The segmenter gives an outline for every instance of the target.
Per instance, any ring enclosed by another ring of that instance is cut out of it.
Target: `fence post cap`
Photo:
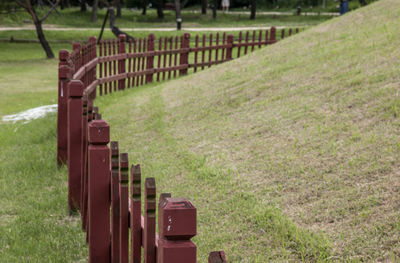
[[[148,40],[154,41],[153,40],[155,39],[155,35],[151,33],[148,35]]]
[[[60,50],[59,53],[59,60],[62,61],[66,61],[69,55],[69,54],[68,50]]]
[[[120,41],[125,41],[126,39],[126,35],[124,34],[120,34],[118,37]]]
[[[184,38],[188,39],[189,37],[190,39],[190,33],[184,33]]]
[[[166,197],[159,201],[161,201],[159,205],[159,231],[160,237],[165,238],[171,240],[188,240],[197,234],[197,219],[196,217],[197,213],[196,209],[190,201],[185,198],[174,198]]]
[[[82,97],[84,92],[84,86],[82,82],[83,81],[77,80],[73,80],[68,83],[69,92],[69,96],[72,97]]]
[[[59,77],[65,79],[70,79],[72,76],[71,72],[71,68],[70,67],[66,65],[61,65],[63,66],[59,66]]]
[[[80,49],[81,48],[81,44],[77,42],[74,42],[73,45],[73,50]]]
[[[90,144],[104,144],[104,145],[108,143],[110,138],[110,129],[109,125],[106,121],[102,120],[94,120],[90,122],[88,130],[88,139]]]
[[[98,39],[94,36],[90,36],[92,37],[89,37],[89,42],[96,42],[97,40]]]

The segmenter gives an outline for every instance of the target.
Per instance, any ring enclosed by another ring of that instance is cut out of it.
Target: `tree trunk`
[[[157,7],[157,15],[159,19],[165,18],[164,17],[163,9],[164,5],[164,1],[162,0],[158,0],[156,1]]]
[[[122,3],[120,2],[123,0],[119,0],[118,2],[117,0],[117,12],[116,16],[117,18],[121,18],[122,14],[121,13],[121,7]]]
[[[49,44],[45,38],[42,28],[42,22],[38,21],[37,21],[33,24],[35,24],[37,35],[40,42],[42,46],[45,51],[46,55],[48,59],[54,58],[54,54]]]
[[[180,0],[175,0],[175,4],[176,18],[178,22],[178,19],[181,19],[181,13]]]
[[[208,1],[206,0],[202,0],[202,9],[201,13],[204,15],[206,15],[207,11],[207,5]]]
[[[213,3],[213,19],[216,19],[217,15],[217,2],[218,4],[217,0],[214,0]]]
[[[251,12],[250,19],[253,20],[255,19],[256,15],[256,0],[251,0]]]
[[[142,15],[146,15],[147,4],[147,0],[143,0],[143,8]]]
[[[367,4],[365,0],[359,0],[359,1],[361,5],[362,6],[366,6]]]
[[[81,0],[80,4],[81,10],[81,12],[86,12],[87,11],[86,4],[86,0]]]
[[[92,9],[92,13],[91,20],[92,22],[96,22],[98,18],[98,0],[94,0],[93,2]]]

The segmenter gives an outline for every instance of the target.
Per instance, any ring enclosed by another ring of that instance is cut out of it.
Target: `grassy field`
[[[286,16],[258,15],[255,20],[250,20],[249,15],[239,14],[226,14],[220,13],[216,20],[212,19],[212,15],[209,11],[207,15],[196,14],[188,12],[182,12],[183,27],[232,27],[255,26],[309,26],[318,24],[331,18],[328,16],[294,16],[290,15]],[[123,28],[172,27],[176,27],[176,23],[175,12],[169,11],[165,11],[165,18],[160,20],[156,16],[155,10],[149,10],[147,15],[143,16],[140,11],[136,11],[124,8],[122,18],[116,20],[116,25]],[[62,27],[91,27],[100,29],[103,22],[106,10],[99,10],[99,17],[98,21],[94,23],[90,22],[91,15],[90,11],[83,14],[76,8],[72,8],[59,11],[61,15],[54,13],[46,20],[46,25],[52,25]],[[26,12],[18,12],[14,14],[0,14],[0,25],[5,26],[23,26],[25,20],[30,21],[30,15]],[[44,13],[46,10],[37,9],[39,14]]]
[[[399,216],[400,96],[399,91],[400,45],[400,3],[395,0],[383,0],[366,8],[332,20],[242,58],[192,75],[158,85],[150,85],[103,97],[96,100],[104,119],[111,123],[111,139],[120,141],[120,150],[129,152],[132,163],[142,163],[143,175],[156,177],[158,192],[171,192],[173,196],[188,197],[198,209],[198,236],[194,239],[199,249],[199,262],[205,262],[209,250],[225,249],[230,262],[343,261],[379,261],[394,262],[400,257]],[[0,195],[0,262],[74,262],[87,260],[87,250],[78,217],[68,216],[66,170],[56,170],[56,117],[52,115],[29,123],[0,123],[1,160]],[[57,60],[44,60],[40,45],[0,43],[0,116],[42,105],[56,103]],[[69,44],[57,44],[54,49],[69,48]]]

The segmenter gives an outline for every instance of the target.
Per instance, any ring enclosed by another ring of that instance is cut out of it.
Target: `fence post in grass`
[[[156,221],[155,223],[156,201],[156,186],[154,178],[146,178],[145,183],[145,203],[144,230],[143,228],[144,233],[143,237],[144,257],[144,263],[156,263],[155,235],[155,227]]]
[[[82,47],[80,43],[75,42],[74,44],[73,42],[73,52],[78,52],[79,54],[79,60],[77,59],[76,58],[74,62],[74,66],[73,73],[77,72],[75,71],[80,68],[82,64],[82,57],[81,50],[82,52]]]
[[[110,150],[107,145],[109,141],[110,133],[110,128],[107,122],[100,120],[93,120],[88,127],[89,131],[88,135],[89,143],[88,153],[89,159],[89,240],[89,262],[94,262],[98,263],[110,261]]]
[[[129,181],[129,161],[127,152],[120,155],[120,173],[119,182],[120,204],[120,230],[119,228],[120,234],[120,263],[129,263],[129,203],[128,205],[129,199],[129,187],[128,189]]]
[[[125,54],[126,52],[125,43],[126,37],[124,34],[120,34],[122,35],[119,35],[118,48],[118,53],[121,54]],[[125,67],[125,63],[126,59],[124,58],[125,59],[120,59],[118,62],[118,74],[122,74],[126,72]],[[124,90],[125,88],[125,78],[120,80],[119,79],[118,89],[120,90]]]
[[[131,206],[130,210],[131,214],[130,220],[131,236],[131,263],[141,263],[141,243],[142,239],[141,224],[141,174],[140,165],[131,165],[131,200],[130,204]]]
[[[232,59],[232,55],[233,43],[234,39],[233,35],[229,34],[231,35],[228,35],[227,40],[227,44],[229,45],[226,50],[226,60],[230,60]]]
[[[275,43],[276,41],[276,27],[272,27],[270,31],[270,39],[271,43]]]
[[[73,80],[69,82],[68,88],[69,92],[68,107],[68,200],[70,212],[75,211],[78,209],[81,199],[81,180],[82,146],[82,128],[83,106],[83,102],[82,98],[84,89],[83,83],[79,80]]]
[[[181,48],[180,62],[180,66],[185,66],[185,68],[180,69],[179,74],[179,75],[183,75],[187,74],[188,68],[189,47],[190,41],[190,35],[189,33],[185,33],[182,37]]]
[[[149,34],[147,41],[148,41],[148,46],[147,52],[148,54],[146,64],[146,69],[149,70],[153,69],[154,67],[154,58],[155,42],[155,38],[154,34]],[[146,74],[146,83],[152,82],[153,78],[153,72],[149,72],[151,73]]]
[[[227,263],[226,257],[224,251],[214,251],[209,253],[208,263]]]
[[[69,54],[67,50],[61,50],[59,53],[59,60],[58,83],[58,102],[57,125],[57,161],[58,167],[66,163],[68,156],[67,152],[68,148],[67,124],[68,106],[68,91],[67,87],[68,83],[71,78],[71,69],[68,65]]]
[[[160,198],[158,217],[158,230],[159,234],[157,255],[158,254],[158,263],[168,263],[172,262],[177,263],[196,263],[196,246],[190,239],[196,235],[196,225],[197,221],[196,216],[196,208],[191,203],[191,202],[184,198],[172,198],[164,196]]]
[[[112,226],[111,231],[111,262],[116,263],[120,262],[119,258],[120,254],[119,250],[120,248],[120,234],[119,236],[120,221],[119,217],[120,213],[120,209],[119,196],[120,198],[119,189],[119,153],[118,142],[113,141],[110,143],[111,153],[111,207],[112,213],[111,222]]]
[[[87,126],[89,121],[88,110],[89,107],[88,104],[87,96],[83,96],[82,101],[83,101],[82,114],[82,134],[81,141],[82,139],[81,148],[81,154],[82,158],[81,167],[81,196],[80,205],[82,225],[82,229],[85,230],[86,228],[84,200],[85,200],[85,183],[87,174],[84,172],[87,172],[87,144],[88,146],[87,139]]]

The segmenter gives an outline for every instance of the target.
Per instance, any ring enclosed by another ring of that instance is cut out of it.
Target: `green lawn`
[[[188,12],[182,12],[183,27],[232,27],[255,26],[309,26],[318,24],[331,18],[328,16],[294,16],[290,15],[286,16],[258,15],[255,20],[250,20],[249,15],[239,14],[234,15],[221,13],[216,20],[212,19],[212,15],[209,11],[207,15],[195,14]],[[155,10],[149,10],[147,15],[143,16],[140,11],[134,11],[124,8],[122,18],[116,20],[116,25],[122,28],[165,27],[176,27],[176,23],[175,12],[169,11],[165,11],[165,18],[161,20],[157,18]],[[87,12],[83,14],[75,7],[70,9],[60,10],[60,15],[54,13],[46,20],[45,24],[55,25],[61,27],[91,27],[100,29],[106,12],[105,9],[99,11],[99,17],[98,21],[94,23],[90,22],[91,13]],[[23,20],[29,21],[30,17],[28,13],[24,12],[18,12],[14,14],[0,14],[0,25],[5,26],[20,26],[24,25]],[[39,14],[43,14],[46,10],[38,10]]]
[[[198,262],[205,262],[209,251],[224,249],[230,262],[265,262],[378,261],[395,262],[400,256],[400,213],[398,208],[400,180],[400,96],[399,91],[400,45],[400,3],[396,0],[382,0],[373,5],[327,22],[242,58],[177,80],[133,89],[98,98],[96,102],[104,119],[111,124],[111,140],[119,140],[121,152],[129,152],[131,162],[142,164],[143,175],[156,177],[158,193],[171,192],[174,197],[187,197],[198,208],[198,235],[194,240],[198,247]],[[52,114],[26,124],[0,123],[0,171],[0,262],[74,262],[87,260],[87,248],[78,217],[67,215],[67,169],[56,170],[56,115]],[[57,79],[57,60],[44,60],[40,45],[0,43],[0,116],[43,105],[56,103]],[[71,45],[53,45],[55,51]]]

